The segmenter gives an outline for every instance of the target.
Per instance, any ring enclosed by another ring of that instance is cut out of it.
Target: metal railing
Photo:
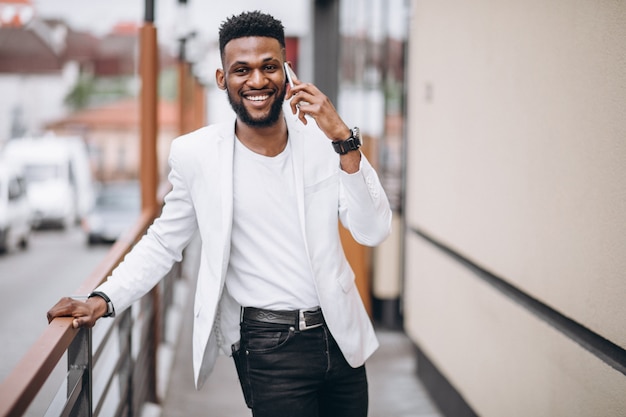
[[[26,416],[29,408],[64,356],[67,358],[66,375],[44,416],[139,416],[145,403],[159,403],[160,395],[158,388],[159,348],[167,342],[164,336],[168,331],[166,326],[176,325],[165,320],[175,306],[175,291],[184,291],[187,285],[181,274],[181,264],[176,264],[165,278],[153,290],[114,319],[101,319],[93,329],[72,329],[72,318],[58,318],[52,321],[43,333],[0,386],[0,417]],[[77,291],[78,294],[88,294],[104,280],[145,232],[157,214],[156,210],[145,209],[132,229],[114,244],[103,260]]]

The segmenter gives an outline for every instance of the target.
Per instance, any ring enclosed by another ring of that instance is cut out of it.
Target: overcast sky
[[[282,20],[288,35],[303,35],[309,31],[308,10],[310,6],[310,0],[233,0],[188,0],[188,14],[187,23],[190,29],[199,32],[203,37],[216,38],[219,24],[227,17],[245,10],[261,10],[269,13]],[[105,34],[117,23],[121,21],[141,23],[144,18],[145,0],[34,0],[35,7],[40,16],[62,18],[70,23],[76,29],[93,31],[98,34]],[[179,25],[178,0],[154,0],[156,23],[160,35],[175,34]]]

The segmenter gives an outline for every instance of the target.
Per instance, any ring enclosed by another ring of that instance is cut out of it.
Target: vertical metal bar
[[[145,0],[144,15],[144,22],[153,23],[154,21],[154,0]]]
[[[149,399],[158,404],[161,402],[162,398],[159,397],[158,388],[158,378],[162,377],[158,374],[158,349],[162,336],[161,326],[162,318],[161,292],[160,286],[158,285],[152,289],[151,294],[152,309],[151,310],[151,324],[153,336],[151,339],[151,350],[150,354],[151,368],[151,377],[150,395]]]
[[[318,88],[320,88],[333,103],[337,103],[339,84],[339,62],[340,44],[339,21],[339,0],[316,0],[314,10],[314,81]]]
[[[93,369],[92,356],[92,336],[91,329],[81,329],[68,348],[68,398],[72,393],[73,387],[80,383],[81,391],[76,403],[72,408],[71,416],[82,417],[91,417],[93,412],[93,407],[92,388],[93,382],[92,373]]]
[[[124,385],[121,381],[125,379],[126,399],[126,408],[130,416],[139,415],[139,410],[136,411],[134,402],[135,388],[133,383],[136,363],[133,358],[132,352],[133,348],[132,343],[132,328],[133,324],[131,311],[127,310],[119,319],[118,325],[119,331],[120,345],[119,347],[121,352],[127,351],[129,355],[125,359],[125,365],[120,368],[120,387],[124,387]]]

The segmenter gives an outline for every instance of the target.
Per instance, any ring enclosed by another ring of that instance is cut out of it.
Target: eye
[[[269,65],[265,65],[264,69],[269,72],[273,72],[277,70],[278,66],[273,64],[267,64]]]
[[[248,68],[244,67],[238,67],[233,70],[233,73],[240,75],[246,74],[248,72]]]

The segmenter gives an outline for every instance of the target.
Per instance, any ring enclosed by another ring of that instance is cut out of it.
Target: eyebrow
[[[232,67],[238,65],[249,65],[249,61],[235,61],[229,66]],[[267,57],[262,60],[262,63],[266,63],[271,61],[275,61],[279,62],[280,61],[278,58],[274,57]]]

